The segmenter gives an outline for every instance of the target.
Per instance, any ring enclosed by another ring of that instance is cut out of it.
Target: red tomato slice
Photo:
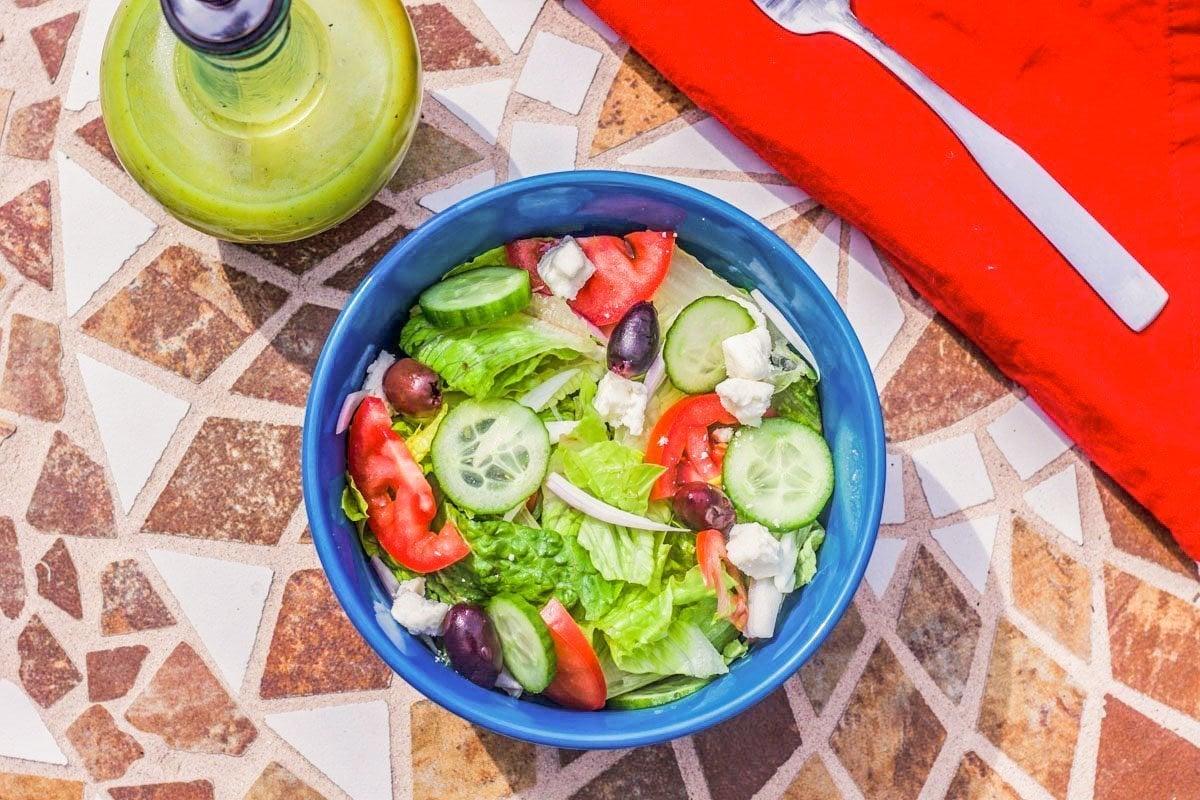
[[[740,631],[744,631],[748,616],[747,593],[744,578],[738,569],[729,561],[726,550],[724,536],[718,530],[710,529],[697,533],[696,546],[697,559],[705,584],[717,593],[718,615],[727,619]],[[734,586],[732,590],[725,589],[725,577],[727,573],[734,580]]]
[[[557,656],[557,667],[554,679],[544,694],[565,707],[582,710],[599,710],[606,703],[607,689],[602,669],[590,642],[566,609],[556,598],[552,598],[540,612],[542,618],[548,626]]]
[[[538,273],[537,266],[543,254],[555,244],[555,239],[520,239],[504,246],[509,263],[530,273],[531,287],[534,292],[546,295],[551,294]]]
[[[577,240],[584,252],[596,267],[596,272],[588,281],[570,304],[577,312],[598,326],[614,324],[638,301],[650,299],[665,277],[672,257],[676,236],[674,232],[642,231],[628,234],[624,237],[600,236],[582,238]]]
[[[428,527],[438,511],[432,489],[401,437],[391,429],[391,419],[383,400],[372,395],[361,402],[352,420],[349,432],[348,470],[368,506],[367,524],[385,550],[401,565],[416,572],[425,573],[439,570],[465,557],[471,549],[454,526],[448,521],[436,535]]]
[[[664,499],[672,496],[680,483],[681,463],[687,450],[689,431],[698,428],[705,431],[714,424],[736,424],[737,420],[722,406],[718,395],[712,393],[684,398],[668,409],[657,422],[651,432],[644,461],[666,467],[666,471],[659,478],[651,494],[651,499]],[[708,481],[710,477],[703,477],[704,472],[712,472],[711,467],[715,467],[713,477],[721,471],[717,462],[706,466],[694,468],[691,474],[702,476],[694,479]]]

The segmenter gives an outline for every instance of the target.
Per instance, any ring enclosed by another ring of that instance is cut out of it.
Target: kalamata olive
[[[469,680],[485,688],[493,688],[502,667],[502,653],[499,638],[491,621],[480,607],[466,603],[459,603],[451,607],[440,628],[444,646],[453,668]]]
[[[610,370],[626,378],[633,378],[644,374],[653,362],[659,350],[660,332],[658,316],[653,304],[648,301],[639,301],[630,308],[613,329],[607,347],[607,363]]]
[[[697,481],[685,483],[677,490],[672,499],[673,508],[685,525],[696,531],[715,529],[726,534],[736,521],[735,512],[730,501],[721,489],[704,482]]]
[[[383,389],[390,404],[401,413],[412,416],[423,416],[434,412],[439,409],[442,403],[442,397],[439,385],[439,376],[431,369],[413,358],[402,358],[391,366],[385,374],[383,382]]]

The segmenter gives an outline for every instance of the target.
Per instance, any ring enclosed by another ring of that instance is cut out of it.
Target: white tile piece
[[[543,31],[538,33],[515,87],[516,91],[534,99],[545,102],[572,114],[579,114],[602,55],[596,50],[578,44],[552,33]]]
[[[64,282],[68,316],[74,315],[91,297],[156,230],[156,225],[97,180],[60,150],[56,155],[59,173],[64,263]]]
[[[1045,414],[1031,398],[1026,398],[989,425],[987,430],[1003,454],[1022,480],[1029,478],[1071,447],[1071,440]]]
[[[836,296],[837,290],[841,249],[840,243],[842,224],[840,219],[834,218],[816,239],[807,253],[800,253],[805,260],[822,281],[831,293]]]
[[[577,127],[522,121],[516,121],[513,126],[509,148],[509,180],[541,174],[574,169],[577,149],[578,131]]]
[[[60,765],[68,765],[68,760],[41,718],[32,700],[20,687],[8,680],[0,679],[0,756],[17,759]]]
[[[906,545],[905,541],[897,539],[878,538],[865,572],[865,579],[877,598],[882,598],[886,591],[894,575],[897,566],[898,560]]]
[[[709,193],[733,205],[753,217],[761,219],[809,199],[808,194],[794,185],[763,184],[751,181],[733,181],[717,179],[660,175],[662,177]]]
[[[886,477],[881,524],[899,524],[905,522],[906,516],[904,490],[903,459],[902,455],[889,453],[886,459]]]
[[[490,145],[495,146],[512,87],[512,81],[507,78],[432,91],[432,95],[436,99]]]
[[[65,108],[74,111],[82,110],[87,104],[99,98],[99,77],[103,45],[112,20],[121,0],[90,0],[86,4],[71,82],[63,102]]]
[[[933,516],[941,517],[994,499],[994,491],[975,436],[968,433],[957,437],[928,445],[912,453],[920,481]]]
[[[392,800],[390,738],[388,707],[382,700],[367,703],[336,706],[265,715],[266,724],[350,796],[354,800]]]
[[[457,202],[495,185],[496,177],[494,170],[488,170],[444,189],[432,193],[423,197],[419,201],[420,205],[436,213],[445,209]]]
[[[1075,464],[1071,465],[1028,491],[1024,495],[1024,499],[1035,512],[1040,517],[1077,544],[1083,545],[1083,534]]]
[[[127,374],[80,353],[78,359],[84,385],[124,510],[129,511],[181,420],[189,410],[189,403]]]
[[[518,53],[534,24],[546,0],[474,0],[475,4],[501,36],[513,53]]]
[[[614,30],[580,0],[565,0],[564,6],[567,10],[594,30],[603,38],[610,43],[617,43],[620,39],[619,34]]]
[[[872,369],[877,366],[903,325],[904,314],[897,298],[889,283],[875,250],[866,235],[852,227],[849,249],[849,265],[847,299],[847,315],[859,338]]]
[[[150,548],[149,556],[235,694],[241,687],[251,656],[273,574],[270,568]]]
[[[980,594],[984,592],[999,521],[999,516],[990,515],[931,530],[931,535],[955,565]]]
[[[716,118],[708,117],[694,124],[669,134],[637,150],[627,153],[619,158],[619,163],[636,166],[685,168],[752,173],[774,173],[774,169],[746,145],[739,140]]]

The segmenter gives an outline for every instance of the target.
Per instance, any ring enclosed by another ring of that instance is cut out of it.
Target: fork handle
[[[837,32],[865,50],[921,97],[952,130],[998,188],[1017,206],[1120,318],[1135,331],[1141,331],[1154,320],[1167,301],[1168,294],[1153,276],[1062,186],[1024,150],[982,120],[893,49],[851,18],[841,20]]]

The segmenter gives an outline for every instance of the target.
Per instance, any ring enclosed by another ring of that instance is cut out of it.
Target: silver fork
[[[1014,203],[1126,324],[1135,331],[1141,331],[1155,319],[1169,298],[1165,290],[1102,225],[1026,152],[973,113],[860,23],[853,13],[848,0],[755,0],[758,6],[781,26],[797,34],[835,33],[862,48],[914,91],[952,130],[998,188]]]

